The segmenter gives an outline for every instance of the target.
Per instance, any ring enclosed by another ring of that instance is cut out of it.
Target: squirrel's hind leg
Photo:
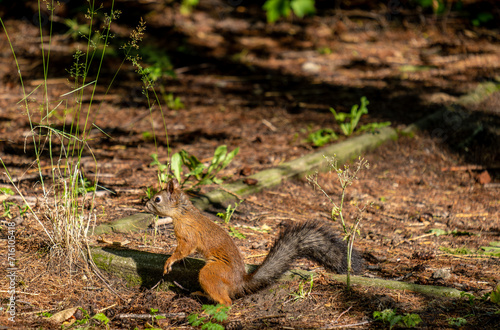
[[[231,293],[230,283],[231,281],[231,269],[226,264],[220,263],[212,263],[208,262],[200,271],[199,276],[199,281],[201,286],[211,299],[220,304],[230,306],[232,302],[230,297]]]

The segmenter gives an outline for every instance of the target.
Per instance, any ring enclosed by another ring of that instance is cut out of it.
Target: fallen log
[[[191,292],[201,290],[198,280],[198,273],[205,263],[203,260],[195,258],[186,258],[174,264],[170,273],[162,278],[163,265],[169,255],[158,254],[134,250],[111,247],[91,247],[90,249],[94,262],[100,269],[125,279],[131,285],[138,285],[150,288],[156,285],[163,280],[157,287],[161,290],[168,290],[173,288],[180,289],[184,288]],[[397,281],[357,276],[351,276],[351,283],[364,286],[381,287],[393,290],[411,291],[430,296],[460,298],[466,293],[453,288],[422,285]],[[288,271],[281,279],[283,281],[290,280],[298,276],[306,278],[315,273],[301,270]],[[327,274],[331,278],[340,282],[346,283],[346,275],[334,274]],[[246,264],[247,272],[253,271],[257,266]]]

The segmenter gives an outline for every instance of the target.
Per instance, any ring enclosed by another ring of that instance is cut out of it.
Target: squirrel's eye
[[[156,203],[160,203],[161,201],[161,197],[157,196],[156,198],[155,196],[154,202]]]

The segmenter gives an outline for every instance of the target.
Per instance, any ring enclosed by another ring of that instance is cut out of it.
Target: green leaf
[[[202,307],[203,311],[209,315],[214,315],[217,311],[217,307],[220,305],[214,306],[216,305],[203,305]]]
[[[402,315],[397,315],[393,316],[389,321],[389,323],[390,329],[391,329],[401,321],[403,317]]]
[[[454,318],[452,317],[447,319],[449,325],[456,327],[461,327],[467,324],[467,320],[464,318],[460,317]]]
[[[174,176],[180,184],[181,184],[182,161],[182,158],[180,154],[178,153],[176,153],[172,155],[170,164],[172,172]]]
[[[422,321],[421,317],[417,314],[415,314],[411,313],[413,314],[408,314],[404,316],[402,320],[406,327],[414,327],[421,323]]]
[[[263,8],[266,12],[267,17],[267,21],[271,23],[274,22],[281,17],[288,17],[291,12],[290,0],[268,0],[264,3]]]
[[[210,175],[212,171],[218,167],[221,162],[225,159],[227,151],[227,147],[226,145],[222,145],[216,148],[210,165],[207,170],[207,174]]]
[[[224,330],[224,327],[221,325],[214,323],[209,322],[205,324],[204,324],[201,329],[206,330]]]
[[[344,123],[340,124],[340,128],[341,128],[343,134],[347,136],[351,135],[352,131],[352,126],[350,122],[348,123]]]
[[[358,130],[358,132],[365,131],[369,131],[373,132],[378,129],[392,125],[390,121],[385,121],[387,122],[375,123],[371,123],[364,125],[361,126]]]
[[[324,129],[320,129],[314,132],[310,133],[307,139],[307,141],[312,143],[315,146],[320,147],[332,141],[337,139],[338,137],[334,132],[332,129],[326,128]]]
[[[228,317],[227,312],[228,314],[228,308],[224,306],[217,312],[213,316],[216,321],[221,322],[227,319]]]
[[[373,316],[375,320],[377,320],[385,322],[389,322],[396,314],[393,309],[386,309],[386,310],[379,312],[381,311],[374,311]]]
[[[188,319],[188,323],[195,327],[198,326],[199,326],[204,323],[205,317],[199,317],[199,314],[197,314],[193,313],[195,314],[191,314],[186,318]]]
[[[201,163],[200,163],[188,174],[194,176],[199,180],[201,180],[201,174],[202,176],[204,169],[205,171],[205,165]],[[211,179],[207,177],[206,179],[210,180]]]
[[[490,297],[491,302],[495,303],[496,304],[500,305],[500,284],[498,284],[495,289],[495,290],[492,291]]]
[[[5,187],[1,187],[0,190],[1,193],[8,195],[14,195],[14,193],[12,189]]]
[[[97,320],[105,324],[108,324],[110,320],[109,319],[107,316],[102,313],[97,313],[97,314],[92,317],[92,318]]]
[[[246,239],[246,236],[233,227],[231,225],[229,228],[230,230],[229,235],[239,239]]]
[[[182,159],[183,164],[188,167],[189,170],[191,171],[199,166],[201,163],[197,158],[196,156],[190,154],[186,151],[183,149],[179,152]]]
[[[313,0],[292,0],[290,5],[293,10],[294,14],[301,18],[306,15],[315,13],[315,1]]]
[[[219,170],[219,171],[225,168],[233,159],[239,152],[239,147],[237,147],[227,155],[223,161]]]
[[[223,182],[224,181],[215,177],[211,179],[212,182],[216,184],[222,184]]]
[[[355,105],[351,108],[351,120],[349,132],[349,135],[352,134],[360,119],[363,114],[368,114],[367,104],[368,106],[369,102],[365,96],[364,95],[362,98],[361,96],[361,106]]]
[[[154,153],[150,155],[153,159],[153,160],[150,164],[150,166],[153,166],[161,164],[158,159],[158,155],[155,153]]]
[[[150,166],[157,166],[159,172],[163,172],[164,171],[168,168],[167,165],[161,163],[158,159],[158,155],[155,153],[154,153],[150,155],[152,156],[153,160],[150,164]]]
[[[338,113],[333,109],[335,108],[330,108],[330,110],[334,116],[335,120],[339,123],[339,122],[343,122],[347,119],[346,118],[350,116],[349,114],[345,113],[342,112]]]

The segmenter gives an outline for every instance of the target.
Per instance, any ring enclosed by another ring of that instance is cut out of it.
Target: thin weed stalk
[[[357,214],[354,220],[353,224],[349,225],[345,220],[344,215],[344,207],[346,193],[347,189],[354,181],[358,179],[357,174],[363,169],[369,169],[369,163],[363,158],[359,157],[356,163],[353,172],[347,164],[342,167],[338,166],[338,159],[334,156],[330,158],[325,157],[329,165],[331,172],[335,172],[338,180],[340,184],[341,190],[339,201],[337,202],[325,191],[318,181],[318,172],[313,175],[307,176],[307,180],[316,188],[326,196],[332,205],[331,214],[331,218],[334,222],[340,219],[340,223],[344,236],[344,240],[347,240],[347,280],[346,278],[347,289],[350,290],[350,275],[352,271],[352,254],[356,233],[359,233],[359,228],[363,215],[368,205],[366,205],[360,208],[356,204]]]

